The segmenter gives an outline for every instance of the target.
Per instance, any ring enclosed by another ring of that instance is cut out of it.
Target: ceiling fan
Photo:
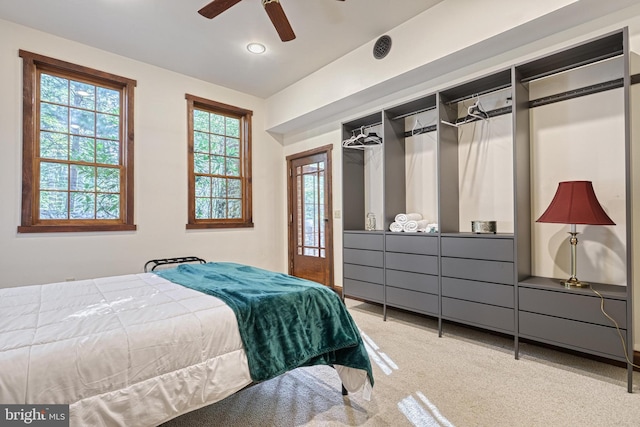
[[[279,0],[261,0],[264,8],[271,21],[283,42],[290,41],[296,37],[281,5]],[[213,0],[197,12],[207,18],[212,19],[241,1],[242,0]],[[341,2],[346,0],[337,0]]]

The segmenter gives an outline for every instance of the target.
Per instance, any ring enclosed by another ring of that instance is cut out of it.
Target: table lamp
[[[595,225],[615,225],[597,200],[591,181],[567,181],[559,183],[555,196],[546,210],[536,221],[543,223],[557,223],[570,224],[571,270],[571,277],[561,282],[565,287],[589,287],[588,283],[579,281],[576,276],[576,269],[577,237],[576,224]]]

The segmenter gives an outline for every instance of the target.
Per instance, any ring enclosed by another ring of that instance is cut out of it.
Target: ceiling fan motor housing
[[[391,37],[387,35],[382,35],[384,36],[379,37],[377,41],[375,42],[373,50],[373,55],[375,59],[381,59],[385,57],[390,51],[392,42]]]

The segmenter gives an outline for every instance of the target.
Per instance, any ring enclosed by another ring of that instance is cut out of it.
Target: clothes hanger
[[[412,126],[411,135],[413,136],[421,133],[421,129],[424,127],[421,123],[419,119],[416,118],[416,120],[413,127]],[[416,131],[417,129],[417,133]]]
[[[360,126],[358,135],[357,133],[356,135],[357,129],[352,130],[352,136],[347,139],[342,141],[342,146],[345,148],[359,149],[363,150],[367,146],[377,145],[382,144],[382,138],[378,136],[376,132],[371,132],[365,133],[365,126]]]
[[[360,133],[356,136],[356,129],[352,130],[352,136],[341,143],[344,148],[364,149],[363,142],[367,135],[364,132],[364,125],[360,129]]]
[[[347,139],[342,141],[342,146],[346,148],[350,147],[354,142],[356,138],[355,136],[355,132],[353,129],[351,137],[347,138]]]
[[[355,142],[361,144],[363,143],[367,136],[364,132],[364,127],[363,125],[360,129],[360,133],[355,137]]]
[[[476,119],[483,120],[487,120],[489,117],[487,113],[483,110],[480,104],[480,100],[478,95],[476,95],[476,100],[474,104],[469,107],[468,106],[467,118],[471,117]]]
[[[489,117],[486,111],[483,110],[480,104],[479,96],[475,95],[476,100],[474,104],[468,107],[467,111],[467,115],[463,121],[454,123],[443,120],[440,122],[457,128],[465,124],[472,122],[476,120],[481,120],[486,121]]]
[[[365,145],[378,145],[382,143],[382,138],[379,136],[377,134],[374,130],[373,132],[369,132],[363,141],[364,146]]]

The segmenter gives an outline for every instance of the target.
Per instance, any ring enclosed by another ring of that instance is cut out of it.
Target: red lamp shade
[[[567,181],[565,182],[560,182],[555,195],[549,206],[536,222],[551,223],[576,224],[601,225],[616,225],[605,212],[597,199],[591,181]]]

